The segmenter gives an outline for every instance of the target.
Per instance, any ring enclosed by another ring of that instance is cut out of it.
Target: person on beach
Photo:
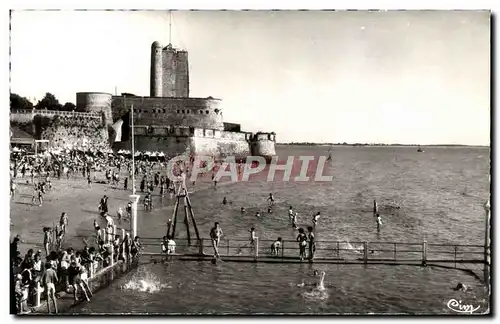
[[[57,225],[59,226],[56,226],[56,250],[59,251],[62,249],[62,243],[64,239],[65,233],[65,231],[61,225]]]
[[[108,198],[105,194],[101,199],[99,205],[99,211],[101,212],[101,216],[105,216],[108,212]]]
[[[222,202],[223,205],[227,205],[228,202],[226,197],[224,195]]]
[[[15,200],[16,186],[15,182],[11,179],[10,188],[10,194],[11,198]]]
[[[304,232],[304,230],[303,228],[299,228],[299,233],[296,239],[297,242],[299,242],[299,256],[301,261],[303,261],[304,260],[306,256],[307,236]]]
[[[58,313],[57,303],[55,293],[56,293],[55,289],[55,285],[59,280],[57,274],[53,268],[52,270],[52,264],[48,262],[45,266],[45,270],[42,276],[40,281],[45,290],[47,298],[47,303],[48,313],[51,314],[50,300],[53,301],[55,313]]]
[[[50,227],[45,227],[43,228],[44,236],[44,242],[43,242],[46,255],[47,256],[48,256],[50,252],[50,248],[52,239],[52,232]]]
[[[87,178],[88,189],[92,189],[92,182],[90,174],[89,175],[88,173]]]
[[[68,217],[66,213],[67,212],[62,212],[59,223],[60,226],[62,231],[65,233],[68,225]]]
[[[271,248],[271,253],[272,255],[277,256],[281,247],[282,242],[282,238],[280,237],[278,237],[277,240],[272,243]]]
[[[132,202],[128,202],[126,207],[127,217],[130,218],[131,218],[132,208]]]
[[[117,211],[117,217],[118,221],[122,221],[120,220],[122,219],[124,215],[122,207],[119,207]]]
[[[81,285],[82,289],[86,292],[86,294],[89,298],[93,297],[93,294],[88,283],[88,272],[86,268],[82,265],[80,265],[79,269],[80,273]]]
[[[221,236],[222,238],[223,233],[222,229],[220,227],[218,222],[215,222],[213,227],[210,232],[211,242],[212,240],[212,245],[214,249],[214,256],[218,258],[220,257],[218,249],[220,241]]]

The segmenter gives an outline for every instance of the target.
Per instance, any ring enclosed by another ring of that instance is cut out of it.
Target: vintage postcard
[[[19,10],[10,11],[10,243],[11,315],[73,314],[294,315],[490,315],[490,122],[491,12],[487,10],[194,10]]]

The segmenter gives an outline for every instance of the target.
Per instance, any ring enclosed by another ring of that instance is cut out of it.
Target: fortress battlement
[[[80,120],[84,119],[87,120],[91,120],[102,119],[102,113],[96,112],[80,112],[58,111],[49,110],[29,109],[22,110],[12,110],[10,113],[10,120],[14,122],[25,123],[32,122],[36,115],[45,116],[52,118],[58,115],[62,120],[71,119]]]
[[[136,136],[149,136],[152,138],[156,136],[191,137],[232,140],[239,141],[255,142],[258,141],[266,141],[264,140],[275,142],[275,133],[269,133],[257,132],[259,133],[245,132],[223,131],[217,129],[199,128],[182,126],[168,125],[153,126],[151,125],[134,125],[134,132]]]

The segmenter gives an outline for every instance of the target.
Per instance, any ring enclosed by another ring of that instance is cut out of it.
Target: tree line
[[[10,94],[10,110],[29,109],[53,110],[64,111],[73,111],[77,110],[75,104],[68,102],[61,104],[57,98],[51,93],[47,92],[44,97],[40,100],[34,105],[30,100],[15,93]]]

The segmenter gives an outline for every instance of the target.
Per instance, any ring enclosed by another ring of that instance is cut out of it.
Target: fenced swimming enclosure
[[[249,240],[237,239],[221,239],[219,245],[218,252],[223,261],[239,262],[294,263],[306,262],[310,261],[316,263],[368,264],[437,265],[444,264],[459,269],[459,265],[470,264],[487,264],[489,253],[483,245],[439,244],[424,242],[418,243],[396,242],[360,242],[338,241],[317,241],[313,260],[300,261],[298,241],[283,240],[276,254],[271,254],[271,246],[274,240],[261,240],[257,238],[252,246]],[[170,258],[177,260],[188,261],[211,260],[215,253],[210,239],[203,238],[189,245],[187,239],[176,239],[176,253],[168,256]],[[142,255],[145,257],[168,257],[161,252],[160,240],[151,238],[141,238],[143,250]],[[309,253],[308,246],[305,253]]]

